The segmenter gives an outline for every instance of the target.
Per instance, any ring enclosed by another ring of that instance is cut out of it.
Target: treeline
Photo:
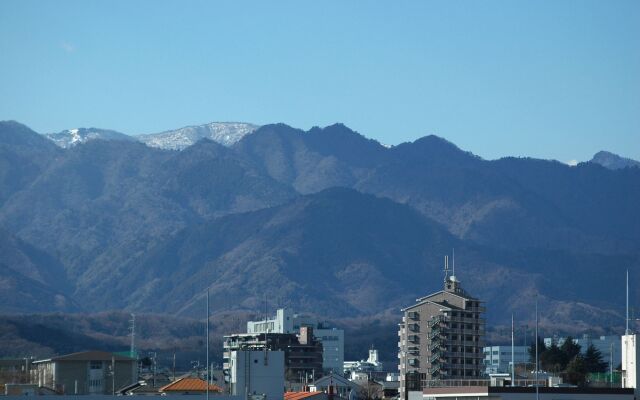
[[[586,351],[582,354],[580,345],[576,344],[571,336],[568,336],[561,346],[554,343],[547,347],[542,339],[538,337],[538,346],[539,368],[546,371],[557,373],[563,378],[565,382],[580,386],[584,386],[587,381],[587,375],[591,373],[606,372],[608,367],[608,363],[604,361],[602,353],[592,344],[587,347]],[[536,351],[534,342],[529,349],[530,361],[535,364],[535,357]]]

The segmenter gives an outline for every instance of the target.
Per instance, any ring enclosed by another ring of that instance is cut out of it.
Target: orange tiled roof
[[[190,377],[184,377],[186,378],[181,378],[161,388],[160,387],[160,392],[206,392],[206,382],[200,378]],[[222,392],[222,389],[216,385],[212,384],[208,386],[210,391],[218,392]]]
[[[308,398],[314,396],[323,394],[323,392],[286,392],[284,395],[284,400],[300,400]]]

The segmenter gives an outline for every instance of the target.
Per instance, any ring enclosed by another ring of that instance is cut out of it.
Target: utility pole
[[[132,313],[130,322],[131,338],[130,351],[130,355],[132,358],[135,357],[135,315],[136,314]]]
[[[115,356],[112,355],[112,377],[112,395],[115,396],[115,375],[116,371],[115,368]]]
[[[176,363],[176,351],[174,347],[173,358],[173,362],[172,377],[172,381],[175,381],[175,377]]]
[[[209,400],[209,378],[210,374],[209,367],[210,369],[209,362],[209,287],[207,287],[206,298],[206,303],[207,301],[206,308],[206,348],[206,400]]]
[[[613,343],[611,343],[610,346],[610,387],[613,387]]]
[[[538,345],[539,341],[538,336],[538,298],[536,293],[535,304],[535,321],[536,325],[535,328],[535,368],[536,368],[535,372],[535,376],[536,400],[539,400],[538,376],[539,367],[538,362]]]
[[[514,345],[514,316],[512,312],[512,316],[511,337],[511,386],[515,386],[515,366]]]

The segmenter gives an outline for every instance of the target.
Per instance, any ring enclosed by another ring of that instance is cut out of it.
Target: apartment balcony
[[[446,334],[448,330],[446,329],[437,329],[435,330],[430,331],[432,332],[427,333],[427,338],[430,340],[446,340],[445,334]]]
[[[429,347],[430,352],[434,353],[437,349],[438,352],[444,352],[446,349],[444,345],[440,342],[433,342]]]
[[[428,326],[431,327],[432,327],[435,325],[447,323],[449,322],[449,317],[443,316],[444,315],[439,315],[434,317],[428,322]]]
[[[446,352],[445,355],[449,358],[463,358],[480,359],[484,359],[484,355],[481,353],[461,352]]]
[[[418,312],[408,312],[407,315],[409,319],[415,320],[419,320],[420,318],[420,316]]]
[[[434,365],[436,364],[440,364],[444,363],[444,358],[442,354],[435,354],[431,356],[430,360],[430,364]]]

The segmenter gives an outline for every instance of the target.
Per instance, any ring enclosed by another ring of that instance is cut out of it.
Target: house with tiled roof
[[[328,398],[327,394],[323,392],[307,392],[304,391],[300,392],[284,392],[284,400],[327,400]]]
[[[167,394],[201,394],[206,393],[207,387],[207,383],[205,380],[195,377],[182,377],[160,388],[159,392]],[[209,384],[209,393],[221,393],[223,389],[214,384]]]

